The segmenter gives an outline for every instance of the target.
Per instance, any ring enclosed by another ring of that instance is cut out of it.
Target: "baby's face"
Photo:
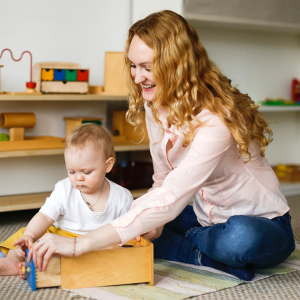
[[[99,189],[105,177],[106,173],[106,160],[100,152],[95,150],[93,146],[87,144],[81,148],[73,146],[65,150],[65,160],[69,178],[72,185],[75,188],[86,194],[91,194]]]

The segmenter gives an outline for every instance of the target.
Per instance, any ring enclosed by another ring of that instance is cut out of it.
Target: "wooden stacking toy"
[[[13,151],[17,151],[22,150],[26,151],[46,149],[62,149],[66,146],[64,145],[65,139],[63,138],[48,136],[41,136],[25,137],[24,133],[26,128],[33,128],[36,124],[36,117],[34,113],[0,113],[0,127],[7,129],[9,129],[9,140],[2,139],[0,142],[0,152]]]
[[[26,274],[26,278],[30,286],[33,291],[38,288],[59,286],[63,289],[68,289],[94,287],[126,284],[143,283],[149,283],[149,285],[154,285],[153,245],[153,244],[141,236],[141,241],[132,240],[122,246],[114,245],[102,249],[102,250],[90,252],[77,257],[64,257],[52,256],[45,271],[40,272],[36,269],[32,260],[28,264],[27,259],[28,250],[26,250],[26,265],[22,269],[22,273]]]

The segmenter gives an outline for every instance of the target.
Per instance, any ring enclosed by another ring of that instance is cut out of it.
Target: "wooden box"
[[[141,237],[141,241],[138,243],[135,239],[130,241],[121,247],[117,245],[110,246],[101,250],[87,253],[77,257],[58,257],[52,256],[45,271],[39,272],[34,265],[32,260],[29,264],[26,260],[26,267],[22,270],[26,275],[26,279],[33,290],[44,287],[61,286],[62,289],[68,289],[92,287],[140,283],[147,283],[154,285],[153,247],[152,243]]]
[[[291,164],[287,165],[279,164],[278,166],[274,167],[273,168],[280,182],[289,182],[291,183],[296,182],[300,182],[300,165],[295,165]]]
[[[140,143],[145,144],[149,144],[149,139],[145,120],[142,127],[143,128],[139,127],[137,129],[132,125],[127,122],[125,118],[126,112],[127,111],[114,111],[113,114],[113,127],[112,129],[114,141],[115,144],[126,144],[131,143],[138,144]],[[144,120],[145,118],[145,111],[144,113]]]
[[[86,117],[88,118],[82,117],[83,118],[75,117],[65,117],[64,119],[66,122],[66,137],[68,137],[68,136],[73,129],[78,126],[85,123],[94,123],[98,125],[102,125],[102,118],[92,118]]]
[[[80,94],[88,93],[89,87],[88,81],[89,79],[89,69],[81,69],[79,64],[59,62],[43,62],[41,63],[35,63],[33,71],[33,78],[37,85],[36,88],[37,92],[48,93],[82,93]]]
[[[124,52],[105,52],[105,60],[104,83],[104,94],[121,95],[128,95],[129,93],[126,83],[125,69],[124,56]]]

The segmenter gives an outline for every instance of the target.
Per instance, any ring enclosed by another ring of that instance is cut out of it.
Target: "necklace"
[[[100,194],[98,198],[95,203],[91,204],[87,201],[85,199],[82,192],[80,191],[82,197],[85,202],[88,206],[91,211],[94,211],[93,207],[99,200],[101,196],[103,189],[105,181],[104,179],[102,186]]]

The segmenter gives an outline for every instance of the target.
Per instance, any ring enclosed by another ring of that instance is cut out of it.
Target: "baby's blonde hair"
[[[127,57],[132,39],[136,35],[146,43],[153,51],[153,58],[151,70],[156,81],[156,88],[155,101],[146,103],[151,108],[154,120],[163,128],[159,118],[158,108],[161,106],[167,110],[167,121],[183,133],[184,137],[183,147],[189,146],[194,137],[194,127],[191,121],[205,108],[218,115],[230,131],[237,143],[237,148],[241,156],[248,156],[250,161],[249,143],[253,140],[260,146],[260,154],[264,156],[265,148],[271,141],[272,132],[262,114],[258,111],[258,107],[247,94],[243,94],[235,87],[231,86],[231,81],[221,73],[217,66],[210,60],[206,51],[200,41],[196,30],[181,16],[171,11],[165,10],[151,15],[133,24],[129,31],[125,52],[125,60],[128,86],[131,92],[129,103],[129,109],[126,116],[128,122],[136,126],[141,125],[144,121],[141,113],[144,103],[141,86],[135,83],[130,70],[131,63]],[[180,130],[183,126],[188,127],[186,131]],[[269,137],[265,137],[265,132]]]
[[[111,136],[107,129],[102,126],[97,125],[92,123],[85,123],[74,128],[71,132],[67,138],[65,142],[65,149],[72,147],[79,147],[81,148],[85,146],[87,142],[90,142],[93,146],[95,150],[100,152],[104,155],[105,159],[112,157],[116,159],[115,151],[112,137]]]

